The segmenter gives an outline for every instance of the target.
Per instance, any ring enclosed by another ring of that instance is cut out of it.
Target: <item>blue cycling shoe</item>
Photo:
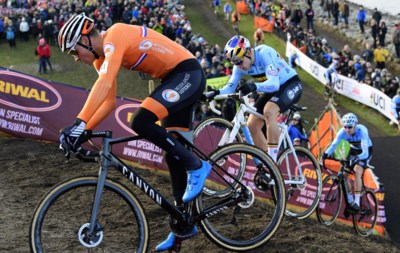
[[[201,161],[203,166],[198,169],[192,171],[188,171],[187,174],[187,186],[184,194],[182,198],[183,202],[187,203],[188,202],[192,200],[198,195],[199,195],[203,188],[204,184],[204,183],[210,172],[212,167],[209,163],[205,161]]]
[[[162,242],[158,245],[156,247],[156,251],[161,251],[172,250],[174,246],[175,242],[176,235],[172,232],[168,235],[167,239]],[[189,239],[196,235],[198,232],[197,226],[194,226],[192,231],[188,234],[180,237],[183,240]]]

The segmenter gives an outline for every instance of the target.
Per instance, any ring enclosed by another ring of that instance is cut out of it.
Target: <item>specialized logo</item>
[[[162,92],[162,95],[163,99],[169,102],[175,102],[179,100],[180,99],[180,95],[175,91],[171,89],[167,89]]]
[[[113,53],[115,49],[113,44],[109,42],[107,43],[103,46],[103,50],[106,58],[111,56]]]
[[[141,105],[138,103],[136,104],[127,104],[119,106],[115,111],[115,118],[118,124],[124,129],[130,133],[136,135],[136,132],[135,132],[131,129],[130,124],[132,120],[133,112],[137,110],[137,108]]]
[[[151,41],[147,40],[145,40],[139,45],[139,49],[142,51],[146,51],[151,49],[153,45]]]
[[[42,80],[26,75],[15,72],[0,70],[0,104],[28,111],[42,112],[47,111],[51,111],[59,107],[63,101],[58,91],[49,84]]]

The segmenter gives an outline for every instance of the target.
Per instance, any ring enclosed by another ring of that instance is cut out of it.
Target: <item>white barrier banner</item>
[[[338,80],[333,74],[334,88],[338,93],[351,99],[366,105],[378,111],[385,116],[398,124],[399,123],[393,115],[392,106],[392,99],[382,92],[366,84],[360,83],[351,78],[338,74]],[[326,68],[311,59],[287,40],[286,55],[289,59],[295,52],[297,55],[296,64],[319,81],[322,84],[326,83],[324,73],[325,75]]]

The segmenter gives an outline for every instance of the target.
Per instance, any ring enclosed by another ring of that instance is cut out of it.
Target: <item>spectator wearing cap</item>
[[[382,19],[380,22],[380,24],[378,28],[378,35],[379,43],[384,47],[386,45],[385,42],[386,35],[388,30],[386,24]]]
[[[365,80],[365,72],[361,64],[362,63],[357,62],[354,64],[354,68],[356,72],[355,75],[355,79],[359,82],[364,82]]]
[[[399,60],[400,58],[400,25],[398,21],[396,21],[394,26],[395,26],[392,36],[392,41],[394,45],[396,54],[396,56]]]
[[[311,5],[308,5],[308,7],[305,12],[306,19],[307,23],[307,30],[311,29],[314,30],[314,18],[315,14],[314,10],[313,10]]]
[[[39,74],[43,74],[47,73],[46,62],[47,64],[47,58],[50,58],[51,54],[50,48],[46,42],[44,38],[41,38],[37,47],[35,52],[38,56],[39,60]],[[51,64],[50,65],[51,67]]]
[[[20,30],[22,40],[26,42],[29,40],[29,28],[30,28],[28,23],[25,18],[26,17],[22,17],[21,24],[20,22],[19,28],[19,32]]]

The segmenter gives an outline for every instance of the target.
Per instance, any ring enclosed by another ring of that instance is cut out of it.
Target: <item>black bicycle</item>
[[[348,191],[346,181],[344,174],[346,172],[354,175],[354,172],[347,169],[350,163],[346,160],[341,160],[331,159],[341,163],[341,168],[337,175],[333,174],[328,175],[323,181],[321,197],[319,206],[317,209],[317,216],[319,221],[323,224],[329,226],[333,224],[337,218],[341,209],[343,195],[345,196],[344,201],[345,205],[344,212],[345,217],[353,216],[353,225],[357,233],[363,236],[367,236],[372,233],[377,222],[378,212],[378,202],[374,192],[371,190],[366,188],[362,179],[362,188],[360,200],[359,210],[353,210],[350,205],[348,198]],[[325,160],[323,160],[323,167],[328,170],[333,171],[325,166]]]
[[[279,169],[268,155],[256,147],[241,143],[223,146],[209,155],[204,154],[179,132],[174,132],[178,139],[193,150],[196,155],[212,164],[214,173],[219,175],[219,179],[212,182],[208,178],[206,183],[215,187],[231,188],[230,194],[223,196],[202,194],[192,201],[186,204],[183,211],[177,207],[150,185],[131,167],[118,158],[112,151],[113,145],[141,139],[139,136],[113,138],[110,131],[91,133],[88,139],[102,138],[102,149],[99,153],[78,154],[77,157],[84,161],[98,161],[100,165],[99,173],[95,176],[73,178],[57,185],[42,199],[34,213],[30,230],[30,245],[33,252],[142,252],[147,252],[150,235],[147,217],[139,200],[127,187],[107,177],[109,168],[115,168],[146,195],[169,214],[169,226],[176,235],[174,251],[180,251],[182,229],[198,225],[209,239],[222,248],[234,251],[242,251],[254,249],[264,244],[274,235],[282,221],[285,210],[285,189]],[[245,177],[239,181],[229,173],[245,165],[249,172],[258,173],[257,181],[251,177]],[[258,159],[264,165],[256,167],[252,158]]]

